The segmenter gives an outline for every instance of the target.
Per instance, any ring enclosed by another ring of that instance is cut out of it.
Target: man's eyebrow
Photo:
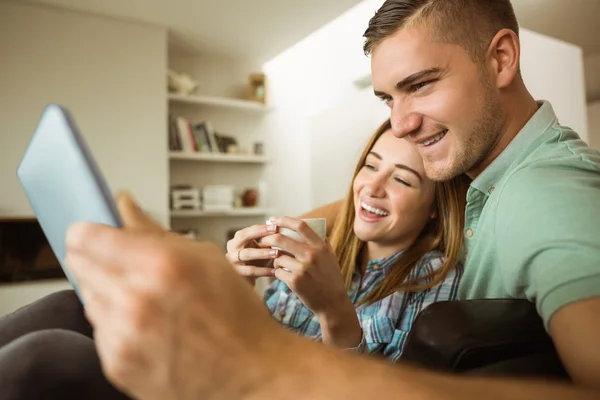
[[[414,83],[418,81],[431,75],[438,74],[442,71],[438,66],[434,68],[426,69],[415,73],[405,78],[399,82],[395,86],[397,90],[402,90]]]
[[[395,87],[398,90],[402,90],[420,80],[429,76],[429,75],[440,74],[442,71],[442,69],[438,67],[434,67],[417,72],[405,78],[396,84]],[[377,90],[374,90],[375,97],[384,98],[389,96],[389,94],[385,92]]]
[[[406,77],[396,84],[396,90],[402,90],[418,81],[431,75],[436,75],[441,73],[443,69],[436,67],[422,70]],[[372,90],[376,97],[383,98],[389,97],[389,94],[380,90]]]

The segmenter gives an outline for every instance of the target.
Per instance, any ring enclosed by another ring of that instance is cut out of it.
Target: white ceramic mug
[[[318,236],[322,239],[326,239],[326,228],[327,218],[309,218],[307,219],[303,219],[312,230],[316,232]],[[304,242],[298,233],[290,229],[281,227],[278,229],[278,233],[291,238],[295,240],[300,242]],[[278,248],[273,246],[273,249],[280,249]],[[269,225],[271,224],[268,220],[267,223]]]

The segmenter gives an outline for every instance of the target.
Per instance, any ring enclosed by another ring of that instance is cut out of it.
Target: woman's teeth
[[[426,141],[421,144],[423,146],[428,146],[440,140],[444,137],[447,132],[447,130],[444,130],[437,135],[430,139]]]
[[[373,207],[370,206],[362,202],[361,203],[361,207],[365,210],[378,215],[383,216],[387,216],[389,213],[383,210]]]

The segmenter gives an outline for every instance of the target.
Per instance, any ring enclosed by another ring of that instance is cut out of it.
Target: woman
[[[273,276],[278,279],[266,290],[264,298],[273,316],[293,331],[320,340],[330,345],[361,352],[378,353],[395,362],[401,355],[404,343],[417,314],[432,302],[454,299],[462,270],[460,263],[466,189],[466,182],[461,179],[437,184],[427,179],[421,156],[411,143],[393,137],[388,120],[379,127],[368,143],[355,170],[352,184],[331,234],[330,244],[323,240],[301,220],[287,217],[271,218],[271,225],[259,225],[240,230],[227,245],[227,256],[241,274],[253,281],[260,276]],[[276,227],[297,230],[304,243],[276,233]],[[265,269],[264,261],[270,259],[273,265]]]

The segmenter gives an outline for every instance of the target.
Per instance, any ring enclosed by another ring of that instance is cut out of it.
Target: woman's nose
[[[367,195],[371,197],[385,197],[385,187],[384,189],[385,178],[382,176],[378,176],[373,179],[366,185],[367,191]]]

